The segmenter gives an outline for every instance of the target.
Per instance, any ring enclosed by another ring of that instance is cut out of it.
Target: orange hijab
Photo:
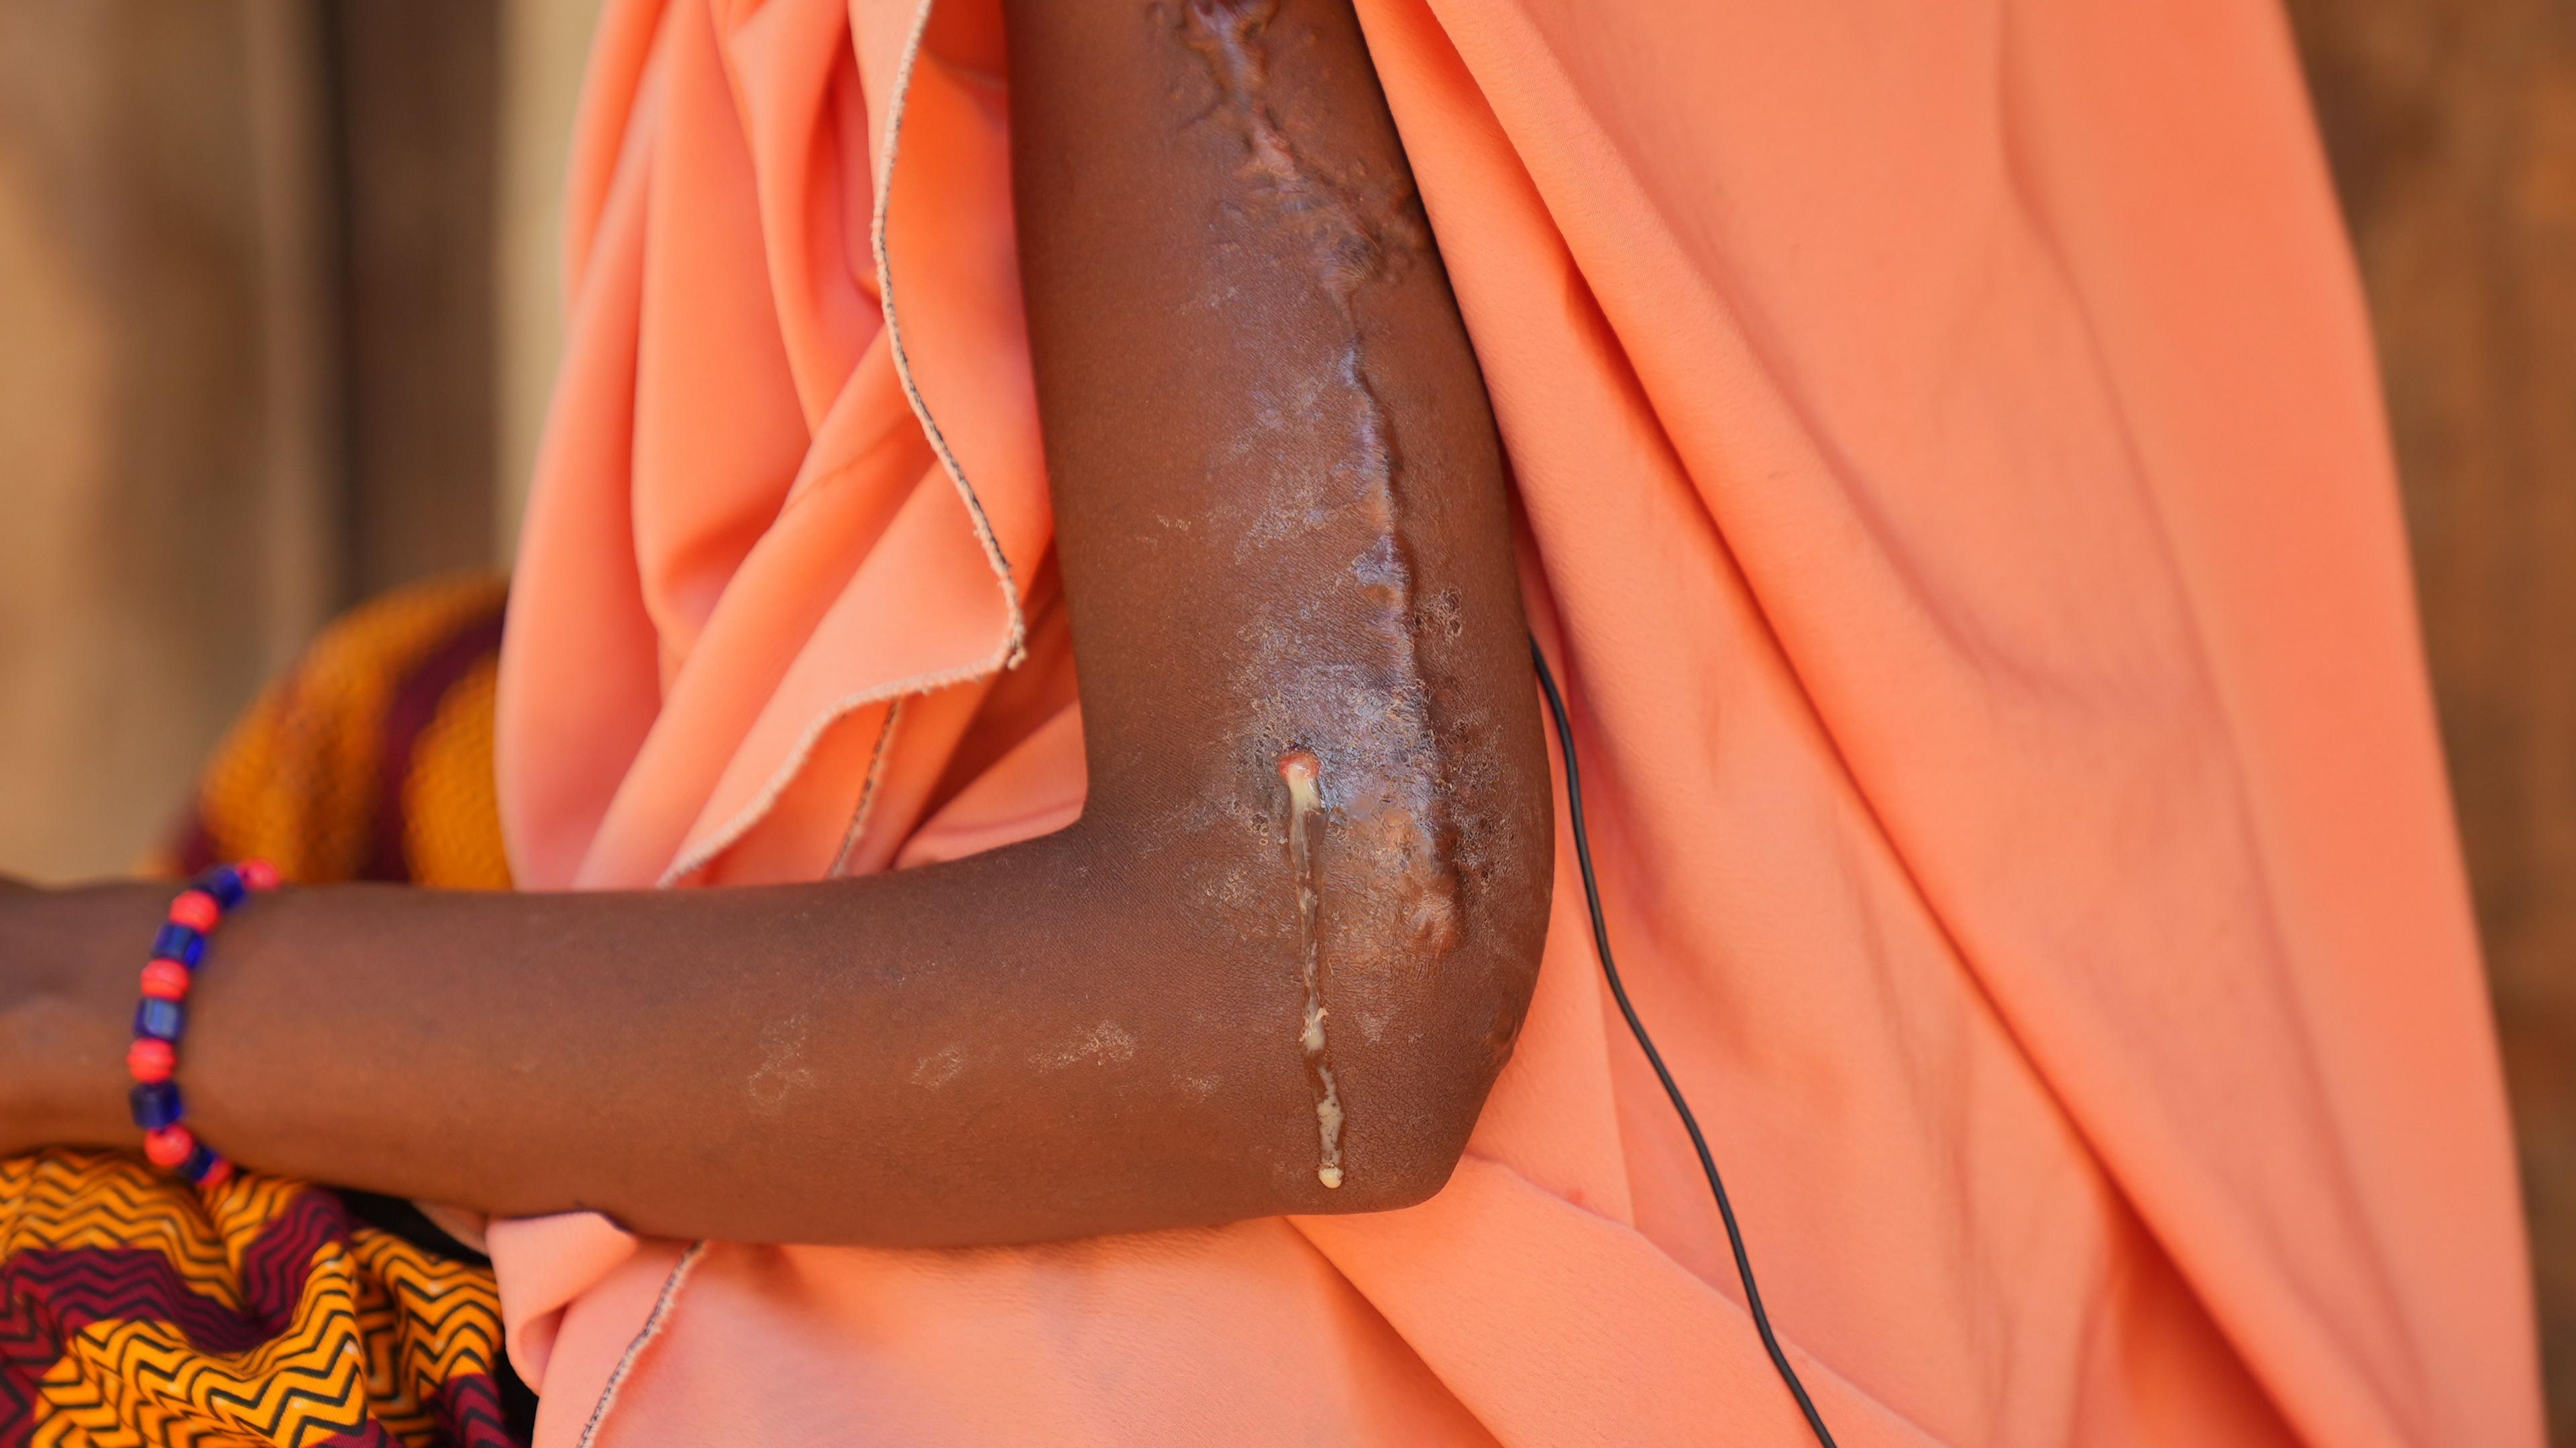
[[[1520,488],[1532,614],[1573,700],[1609,912],[1633,988],[1725,1163],[1783,1337],[1843,1444],[2539,1445],[2535,1353],[2503,1098],[2414,632],[2404,551],[2357,294],[2279,17],[2227,0],[1784,5],[1754,0],[1358,0],[1363,23],[1489,384]],[[1083,775],[1013,259],[1002,50],[988,0],[612,0],[593,59],[571,191],[574,326],[515,590],[502,688],[501,785],[517,876],[530,887],[691,886],[899,868],[1051,829],[1079,812]],[[1804,1432],[1760,1353],[1690,1149],[1605,999],[1563,847],[1552,937],[1529,1027],[1450,1189],[1420,1209],[1008,1250],[920,1252],[641,1243],[587,1216],[493,1225],[514,1354],[544,1395],[539,1444],[1790,1444]]]

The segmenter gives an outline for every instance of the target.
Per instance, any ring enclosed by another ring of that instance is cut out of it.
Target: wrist
[[[0,969],[7,972],[0,993],[0,1151],[45,1145],[129,1146],[124,1057],[131,1035],[135,978],[171,892],[168,884],[140,883],[0,894]]]

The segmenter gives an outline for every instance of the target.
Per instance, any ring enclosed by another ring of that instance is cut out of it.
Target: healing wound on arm
[[[1408,545],[1407,481],[1396,426],[1373,381],[1372,297],[1417,264],[1430,242],[1402,168],[1332,165],[1309,154],[1273,107],[1273,4],[1186,0],[1171,17],[1176,37],[1202,64],[1212,99],[1191,126],[1220,134],[1239,158],[1208,230],[1216,250],[1263,266],[1268,284],[1255,296],[1229,287],[1225,303],[1246,314],[1286,290],[1286,324],[1239,437],[1210,471],[1224,499],[1215,522],[1238,560],[1299,559],[1308,585],[1278,592],[1249,634],[1238,696],[1252,701],[1237,767],[1277,771],[1288,878],[1294,888],[1303,1012],[1296,1030],[1314,1094],[1322,1184],[1342,1185],[1345,1102],[1335,1071],[1336,1028],[1375,1046],[1458,938],[1460,845],[1491,832],[1473,788],[1448,761],[1470,731],[1435,716],[1434,666],[1418,637],[1428,628],[1442,645],[1455,627],[1455,590],[1426,610]]]

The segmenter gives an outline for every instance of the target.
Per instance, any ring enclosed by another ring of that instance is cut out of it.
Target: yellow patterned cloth
[[[249,1172],[200,1192],[121,1154],[56,1151],[0,1162],[0,1448],[157,1448],[161,1445],[282,1445],[286,1448],[515,1448],[525,1427],[505,1394],[498,1297],[486,1264],[376,1223],[367,1199]],[[370,879],[455,888],[508,887],[493,799],[490,704],[503,595],[498,581],[478,577],[417,587],[364,608],[334,627],[234,730],[205,774],[177,844],[157,864],[174,872],[255,853],[301,884]]]

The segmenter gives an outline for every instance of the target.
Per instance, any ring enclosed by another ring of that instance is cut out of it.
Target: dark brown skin
[[[362,887],[283,891],[233,917],[201,976],[181,1077],[202,1135],[248,1166],[510,1215],[593,1207],[655,1235],[935,1246],[1017,1242],[1416,1203],[1446,1181],[1525,1012],[1545,930],[1551,839],[1548,786],[1514,574],[1503,463],[1479,377],[1346,0],[1112,5],[1012,0],[1009,14],[1022,264],[1090,754],[1087,812],[1062,833],[956,863],[855,881],[657,894],[476,896]],[[123,884],[64,892],[0,890],[0,1154],[51,1144],[130,1144],[121,1067],[139,962],[168,888]],[[1313,1032],[1283,756],[1312,757],[1315,983],[1325,1015]],[[1336,1144],[1317,1106],[1328,1090],[1344,1116]]]

